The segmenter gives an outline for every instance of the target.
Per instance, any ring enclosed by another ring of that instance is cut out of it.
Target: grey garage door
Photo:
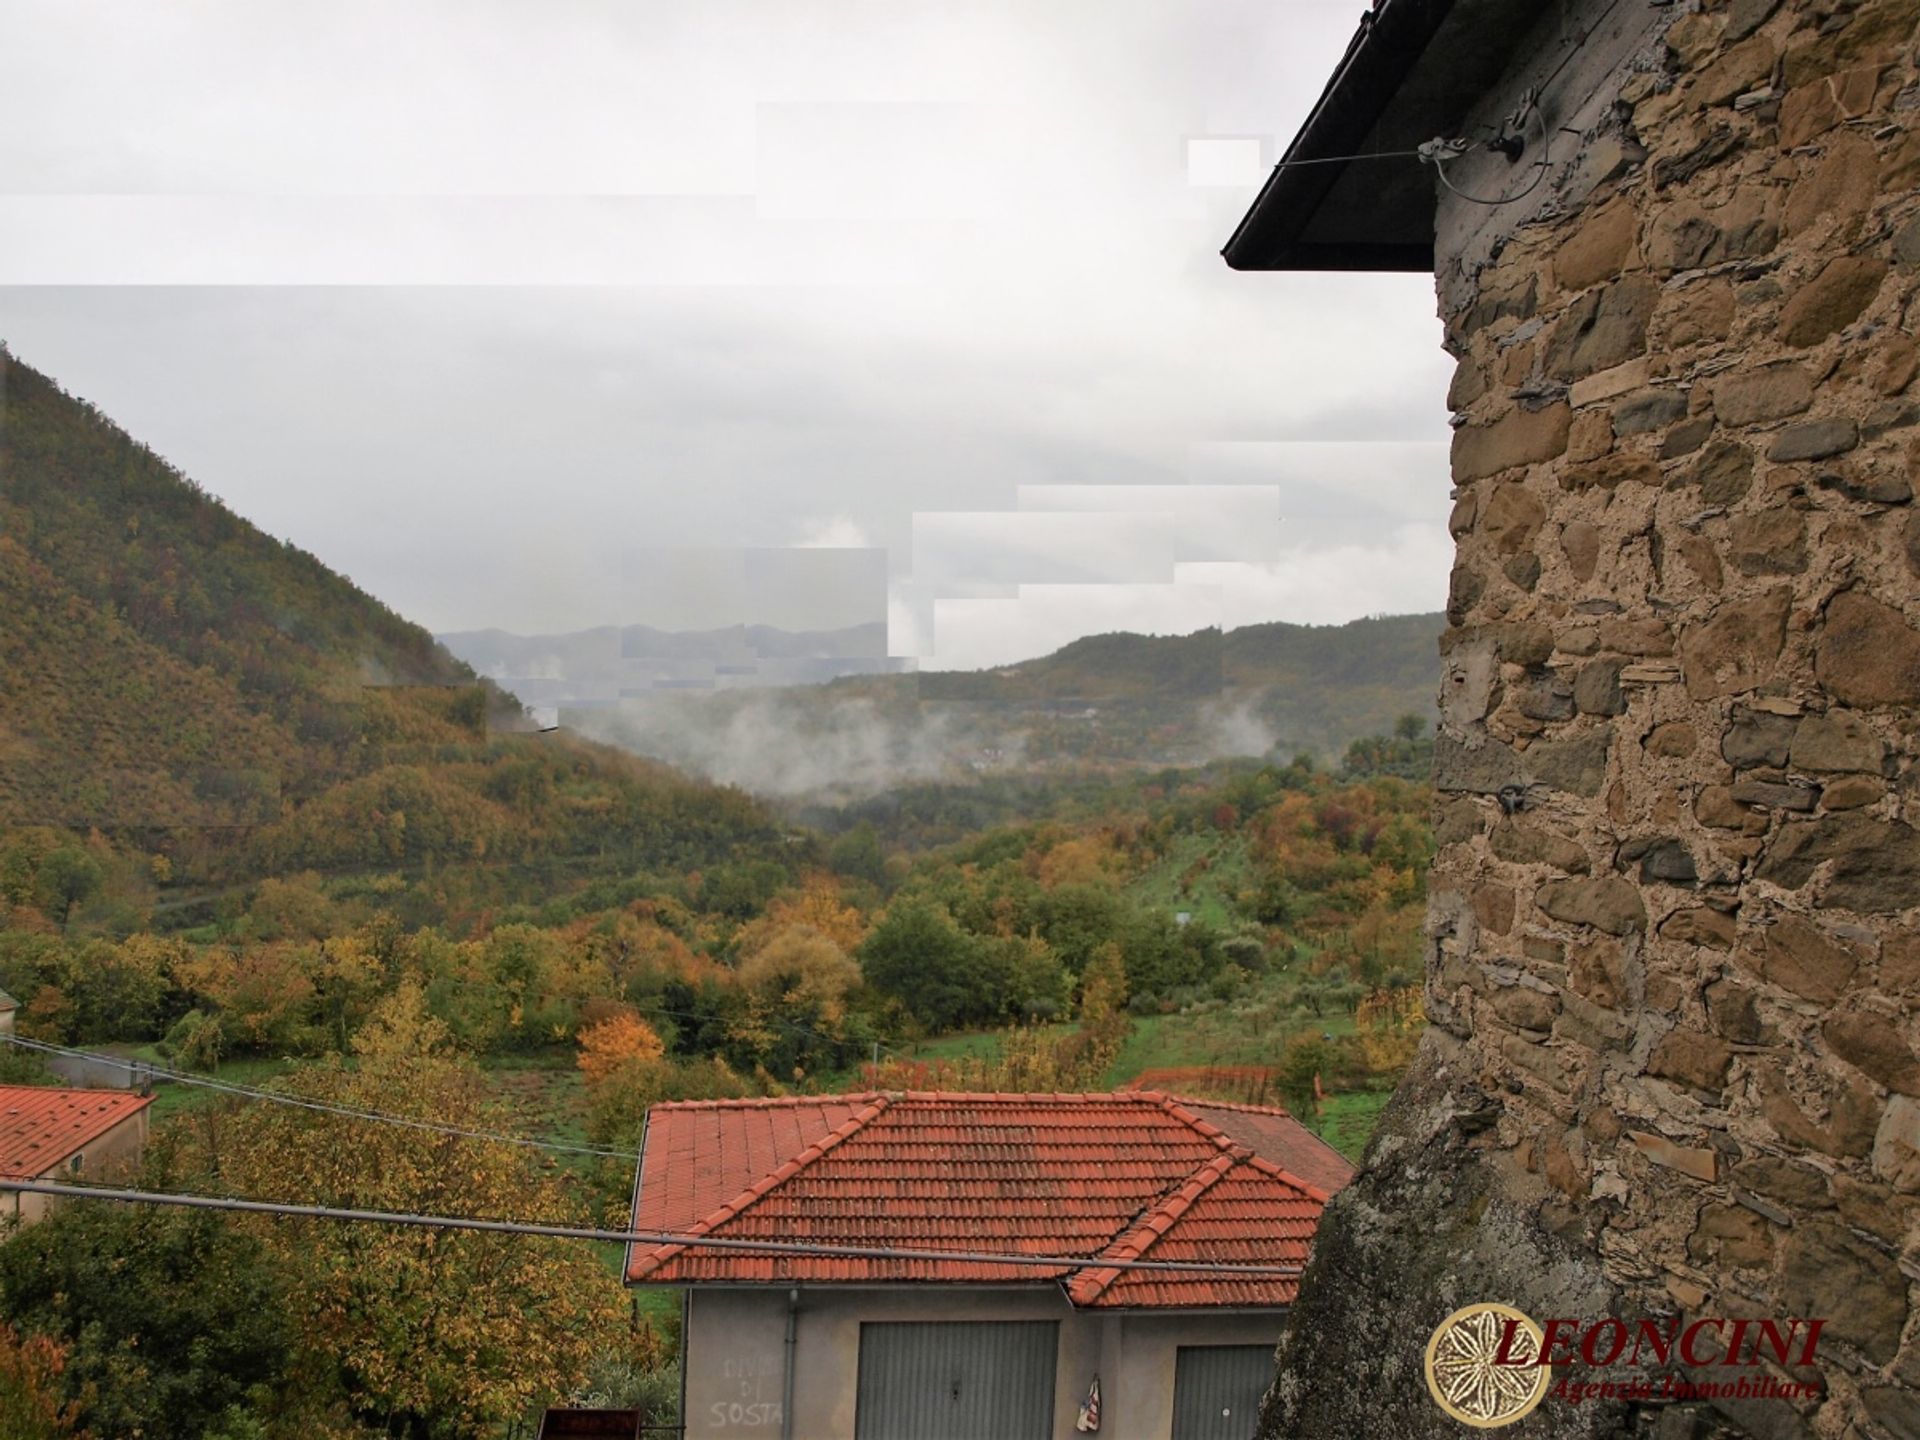
[[[1177,1349],[1172,1440],[1250,1440],[1257,1424],[1260,1400],[1274,1376],[1274,1347],[1270,1345],[1182,1347]]]
[[[1045,1440],[1052,1435],[1057,1327],[1053,1322],[942,1322],[938,1323],[865,1323],[861,1325],[856,1414],[856,1440]]]

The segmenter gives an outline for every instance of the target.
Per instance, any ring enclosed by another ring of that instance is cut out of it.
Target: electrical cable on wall
[[[1540,133],[1541,155],[1535,166],[1532,180],[1517,192],[1498,198],[1487,198],[1470,194],[1456,186],[1447,174],[1446,163],[1467,153],[1472,148],[1466,140],[1435,137],[1421,146],[1418,152],[1422,161],[1433,164],[1441,184],[1455,196],[1470,203],[1495,208],[1514,203],[1532,194],[1546,177],[1551,164],[1550,131],[1539,103],[1537,90],[1529,89],[1507,121],[1501,135],[1488,143],[1485,148],[1499,151],[1516,160],[1524,153],[1524,136],[1528,122],[1537,125]]]
[[[1411,150],[1380,151],[1357,154],[1281,160],[1274,168],[1278,170],[1376,160],[1414,158],[1433,165],[1443,186],[1460,199],[1483,206],[1498,207],[1524,199],[1538,188],[1551,165],[1551,136],[1535,89],[1529,89],[1501,128],[1481,147],[1464,138],[1436,137]],[[1525,151],[1525,130],[1531,124],[1539,128],[1541,155],[1535,166],[1533,179],[1516,193],[1496,199],[1469,194],[1455,185],[1446,172],[1446,163],[1479,148],[1498,151],[1517,161]]]
[[[1424,147],[1417,149],[1371,152],[1363,154],[1342,155],[1289,160],[1281,160],[1274,168],[1282,170],[1329,164],[1343,164],[1361,161],[1406,158],[1424,158]]]

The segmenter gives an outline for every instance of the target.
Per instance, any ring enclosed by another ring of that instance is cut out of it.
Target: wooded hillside
[[[514,697],[482,682],[432,638],[302,550],[262,533],[87,403],[0,351],[0,697],[0,827],[43,826],[102,835],[160,858],[160,875],[204,885],[284,871],[480,861],[533,854],[655,865],[695,864],[773,837],[769,821],[747,797],[686,780],[660,766],[560,735],[534,735]]]

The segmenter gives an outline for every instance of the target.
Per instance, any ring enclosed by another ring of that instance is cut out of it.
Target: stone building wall
[[[1564,156],[1520,214],[1442,202],[1439,290],[1453,379],[1456,566],[1450,592],[1427,980],[1433,1028],[1356,1185],[1328,1213],[1262,1429],[1267,1436],[1457,1436],[1426,1396],[1419,1353],[1436,1321],[1460,1304],[1502,1299],[1544,1315],[1823,1316],[1822,1402],[1730,1402],[1713,1411],[1546,1403],[1512,1435],[1920,1437],[1920,852],[1920,359],[1920,0],[1714,0],[1663,7],[1625,0],[1572,8],[1608,51],[1606,75],[1543,102]],[[1481,159],[1473,175],[1492,195],[1516,179]]]

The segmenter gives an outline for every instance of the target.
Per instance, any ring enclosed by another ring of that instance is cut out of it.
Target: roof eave
[[[1375,8],[1367,13],[1324,92],[1221,253],[1234,270],[1398,270],[1432,272],[1432,247],[1297,244],[1314,211],[1349,167],[1344,163],[1300,164],[1358,152],[1450,13],[1455,0],[1376,0]]]

